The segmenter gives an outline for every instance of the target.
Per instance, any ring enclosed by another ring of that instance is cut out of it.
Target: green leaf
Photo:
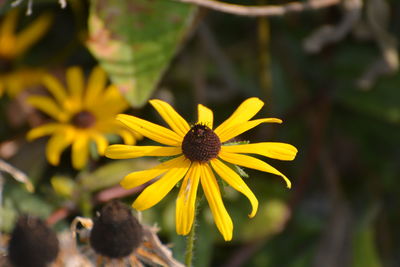
[[[237,235],[236,239],[244,240],[248,240],[248,241],[263,237],[269,237],[278,234],[283,228],[286,222],[290,215],[289,207],[282,201],[277,199],[272,199],[262,202],[260,202],[259,209],[257,216],[250,220],[246,220],[246,223],[240,227],[241,229],[237,231]]]
[[[76,184],[74,180],[69,177],[65,176],[53,176],[51,179],[51,184],[53,189],[56,193],[57,195],[71,199],[76,188]]]
[[[148,100],[168,66],[175,53],[184,39],[193,21],[195,8],[190,5],[179,3],[174,1],[158,0],[149,1],[145,0],[91,0],[89,20],[89,39],[87,46],[109,75],[113,83],[117,85],[126,98],[133,107],[140,107]]]
[[[364,227],[359,230],[355,235],[353,242],[353,262],[352,267],[381,267],[382,265],[380,261],[375,243],[374,232],[372,226],[369,225],[368,227]]]
[[[118,184],[125,176],[131,172],[147,169],[152,167],[158,163],[155,159],[134,159],[132,160],[123,160],[111,162],[104,166],[91,173],[82,173],[79,178],[80,186],[85,190],[91,192],[106,188]]]
[[[4,189],[3,204],[0,208],[0,217],[2,221],[0,226],[0,230],[7,232],[11,231],[14,225],[15,220],[19,214],[23,214],[23,213],[35,215],[41,218],[47,218],[50,214],[53,209],[54,209],[53,204],[55,203],[50,203],[42,198],[41,198],[39,194],[32,194],[28,192],[21,186],[17,184],[13,184],[9,185],[6,185]]]

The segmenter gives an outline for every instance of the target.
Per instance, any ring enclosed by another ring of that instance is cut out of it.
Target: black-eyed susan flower
[[[243,102],[233,114],[224,122],[213,130],[213,111],[202,105],[198,105],[198,122],[191,127],[168,103],[158,100],[151,100],[150,104],[156,109],[171,129],[166,128],[136,117],[123,114],[118,115],[117,119],[123,123],[129,128],[166,146],[141,146],[113,145],[107,148],[105,156],[116,159],[131,158],[146,156],[167,156],[173,158],[158,165],[151,169],[130,173],[121,181],[121,185],[127,189],[141,185],[159,176],[162,177],[146,188],[133,203],[133,207],[138,210],[145,210],[157,204],[179,181],[183,179],[176,203],[176,229],[178,234],[185,235],[190,232],[194,219],[196,197],[198,185],[201,184],[215,221],[217,227],[227,241],[232,239],[233,223],[223,203],[215,173],[228,184],[248,198],[252,206],[252,210],[248,217],[254,217],[258,208],[258,200],[250,189],[238,174],[225,163],[229,163],[279,175],[284,179],[288,187],[292,187],[290,181],[282,173],[263,161],[247,154],[254,154],[282,160],[293,160],[297,152],[296,148],[291,145],[283,143],[267,142],[251,144],[226,144],[229,140],[253,128],[262,123],[281,123],[280,119],[273,118],[251,119],[265,105],[259,98],[250,98]]]
[[[39,68],[35,68],[15,66],[16,60],[20,57],[34,44],[39,40],[48,29],[51,24],[52,18],[51,14],[47,13],[40,16],[25,28],[17,33],[16,29],[19,15],[18,9],[14,9],[5,15],[0,24],[0,96],[6,91],[10,96],[14,96],[27,87],[33,85],[40,83],[40,79],[44,75],[45,71]]]
[[[99,67],[94,68],[88,79],[86,87],[85,86],[84,76],[81,68],[77,67],[69,67],[66,72],[66,79],[68,90],[53,76],[46,74],[43,79],[43,83],[48,89],[52,96],[33,95],[27,99],[29,103],[55,120],[30,130],[27,135],[27,139],[31,140],[48,135],[52,135],[47,144],[46,151],[46,155],[49,162],[54,165],[58,165],[62,151],[72,144],[72,163],[74,168],[81,169],[87,162],[89,154],[89,146],[92,141],[96,144],[99,155],[103,155],[108,143],[106,135],[111,134],[120,135],[126,144],[134,144],[136,140],[140,135],[129,131],[121,124],[115,120],[115,116],[127,108],[128,104],[121,95],[116,87],[113,84],[105,88],[107,80],[105,72]]]

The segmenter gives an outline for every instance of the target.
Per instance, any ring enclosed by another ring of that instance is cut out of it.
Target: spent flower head
[[[116,200],[114,200],[106,204],[102,209],[99,217],[97,217],[94,221],[93,227],[90,234],[90,243],[93,249],[99,254],[111,258],[121,258],[126,257],[141,245],[143,237],[143,230],[141,225],[135,217],[131,213],[130,208],[121,202]]]
[[[15,266],[25,266],[46,267],[50,263],[56,259],[59,251],[59,243],[56,235],[46,224],[42,219],[29,215],[23,215],[19,217],[13,230],[11,236],[8,249],[8,257],[11,263]]]
[[[83,168],[87,162],[89,154],[89,147],[92,140],[96,144],[99,155],[103,155],[105,150],[109,143],[105,135],[110,134],[120,135],[126,144],[134,144],[140,135],[127,130],[122,124],[115,120],[115,115],[128,108],[128,104],[114,85],[106,86],[107,77],[104,71],[99,67],[95,67],[92,71],[85,88],[84,76],[81,68],[77,67],[69,67],[66,72],[66,78],[68,90],[54,77],[48,74],[44,76],[43,83],[48,89],[52,96],[33,95],[27,99],[29,103],[49,116],[54,120],[28,131],[27,138],[31,140],[48,135],[52,135],[47,144],[46,151],[46,155],[49,162],[54,165],[58,165],[62,151],[71,145],[72,147],[72,163],[74,168],[79,169]]]
[[[160,126],[134,116],[119,114],[116,118],[131,129],[165,146],[143,146],[113,145],[107,148],[105,156],[116,159],[134,158],[146,156],[164,156],[173,158],[148,170],[138,171],[129,174],[120,182],[123,187],[129,189],[143,184],[159,176],[162,176],[142,192],[133,203],[133,207],[138,210],[145,210],[153,206],[166,196],[179,181],[183,179],[176,203],[176,229],[178,234],[187,235],[191,230],[195,214],[195,205],[198,186],[201,184],[218,229],[227,241],[232,239],[233,223],[223,203],[218,183],[216,179],[216,174],[228,184],[248,198],[253,208],[248,217],[254,217],[258,208],[258,200],[250,189],[238,174],[225,163],[229,163],[278,175],[284,179],[288,187],[292,186],[289,179],[280,172],[265,162],[247,154],[255,154],[281,160],[293,160],[298,150],[290,144],[271,142],[266,142],[251,144],[232,144],[226,145],[229,140],[253,128],[262,123],[282,123],[280,119],[273,118],[251,119],[265,104],[258,98],[249,98],[240,105],[232,115],[215,129],[213,127],[213,112],[202,104],[198,105],[198,122],[191,127],[167,102],[159,100],[151,100],[150,104],[155,108],[171,129]]]

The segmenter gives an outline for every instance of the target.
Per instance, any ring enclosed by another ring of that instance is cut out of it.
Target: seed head
[[[90,236],[90,243],[92,247],[97,253],[110,258],[122,258],[127,256],[142,244],[143,232],[142,227],[136,218],[132,215],[129,207],[119,201],[111,201],[102,208],[100,216],[94,220],[94,224]]]
[[[199,124],[195,124],[189,131],[185,136],[182,143],[182,149],[183,153],[189,160],[194,161],[203,162],[201,163],[207,162],[212,159],[217,157],[219,152],[221,148],[221,143],[219,138],[215,132],[211,129],[205,125]]]
[[[48,266],[51,262],[55,260],[59,251],[59,243],[56,234],[40,219],[36,217],[28,215],[22,215],[18,220],[12,232],[8,250],[8,256],[11,263],[16,267],[43,267]]]

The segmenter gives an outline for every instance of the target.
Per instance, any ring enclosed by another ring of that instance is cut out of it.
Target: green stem
[[[196,223],[197,215],[197,210],[198,202],[196,198],[193,224],[190,232],[188,236],[187,237],[186,249],[185,258],[185,263],[186,267],[190,267],[192,266],[192,262],[194,249],[194,243],[196,234],[196,230],[197,222]]]

